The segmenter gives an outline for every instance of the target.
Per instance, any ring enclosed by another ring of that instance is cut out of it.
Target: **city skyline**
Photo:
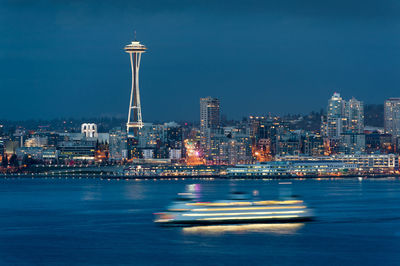
[[[393,161],[400,151],[400,136],[398,132],[398,98],[388,99],[380,112],[376,109],[365,113],[364,103],[353,97],[348,100],[335,92],[327,102],[327,114],[311,113],[306,116],[251,116],[247,119],[239,121],[220,120],[220,100],[209,96],[199,100],[200,124],[170,122],[166,123],[145,123],[135,136],[126,131],[123,121],[103,120],[97,124],[96,120],[88,121],[76,121],[50,122],[47,126],[39,125],[17,125],[6,123],[0,126],[0,154],[4,171],[18,171],[34,164],[73,164],[78,163],[113,164],[117,162],[124,164],[144,160],[148,162],[180,163],[189,167],[204,165],[234,165],[307,158],[311,160],[328,160],[355,158],[362,164],[368,158],[376,158],[376,164],[381,164],[383,158],[389,167],[396,167]],[[369,123],[365,124],[366,117],[375,117],[383,128]],[[346,166],[342,165],[328,171],[344,170]],[[366,110],[371,108],[367,105]]]
[[[112,0],[0,0],[0,180],[1,184],[0,203],[0,265],[283,265],[400,265],[398,253],[400,197],[400,1],[290,0]]]
[[[12,29],[4,27],[0,29],[5,39],[0,45],[3,65],[0,78],[5,100],[0,113],[0,118],[9,119],[73,117],[112,115],[126,115],[126,89],[129,85],[129,63],[119,47],[132,39],[134,27],[138,31],[138,35],[153,51],[146,59],[141,77],[143,91],[142,106],[147,112],[144,121],[195,120],[198,116],[197,108],[190,108],[197,103],[198,98],[211,95],[222,100],[224,107],[222,112],[235,119],[252,114],[279,113],[305,113],[325,107],[321,103],[335,91],[339,91],[346,98],[353,96],[367,103],[383,103],[387,98],[397,97],[399,56],[397,52],[399,40],[396,33],[398,3],[388,2],[378,5],[373,2],[360,4],[331,1],[323,4],[312,1],[304,2],[302,8],[292,0],[285,4],[258,3],[258,12],[250,4],[245,11],[238,2],[231,2],[230,8],[224,9],[220,3],[202,2],[175,5],[152,2],[138,8],[134,2],[118,1],[111,6],[104,3],[93,8],[92,1],[86,1],[78,6],[72,3],[61,2],[55,3],[44,2],[32,3],[22,1],[1,3],[4,25],[13,25]],[[35,21],[27,29],[24,24],[16,21],[22,14],[26,20]],[[349,10],[358,10],[358,16],[348,16]],[[203,49],[207,49],[211,63],[202,54]],[[241,68],[236,67],[236,56],[241,57]],[[23,76],[19,68],[23,65],[26,69]],[[254,49],[239,49],[243,44]],[[19,54],[23,46],[24,53]]]

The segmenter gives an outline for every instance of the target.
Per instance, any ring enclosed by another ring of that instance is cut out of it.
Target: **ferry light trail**
[[[183,216],[223,216],[242,215],[264,215],[283,214],[289,214],[300,213],[304,213],[304,211],[283,211],[281,212],[251,212],[245,213],[247,212],[241,213],[205,213],[187,214],[183,214]]]
[[[274,209],[302,209],[306,207],[304,206],[280,206],[276,207],[246,207],[228,208],[215,208],[209,209],[211,208],[196,209],[191,210],[193,211],[222,211],[241,210],[255,210]]]

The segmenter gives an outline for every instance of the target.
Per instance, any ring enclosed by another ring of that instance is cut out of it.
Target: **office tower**
[[[140,98],[139,83],[139,71],[141,56],[141,54],[145,52],[148,49],[138,41],[137,41],[135,36],[135,41],[132,41],[131,44],[126,45],[124,49],[130,55],[132,78],[132,85],[131,89],[130,102],[128,116],[128,120],[126,125],[128,134],[129,134],[130,129],[133,129],[133,134],[136,138],[139,128],[140,130],[143,126],[141,108]]]
[[[385,101],[384,110],[384,125],[385,133],[387,134],[391,134],[393,138],[400,136],[400,98],[391,98]]]
[[[209,97],[205,97],[207,98],[200,98],[200,130],[202,135],[205,136],[206,134],[207,129],[214,129],[219,128],[220,124],[220,103],[218,99]]]
[[[211,139],[212,135],[219,133],[220,119],[220,103],[218,99],[210,97],[200,98],[200,135],[201,139],[200,144],[206,158],[210,157],[211,147]]]

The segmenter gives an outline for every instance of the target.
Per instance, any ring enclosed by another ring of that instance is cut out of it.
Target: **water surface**
[[[228,192],[234,190],[248,191],[259,190],[261,199],[277,199],[280,189],[279,180],[202,180],[156,180],[139,181],[88,179],[0,179],[0,264],[17,265],[125,264],[140,265],[343,265],[357,264],[376,265],[400,265],[400,179],[359,180],[355,179],[321,180],[292,180],[291,190],[293,194],[299,195],[318,213],[316,222],[297,224],[211,227],[179,228],[160,228],[152,222],[154,213],[164,209],[177,192],[182,192],[187,184],[199,183],[202,200],[210,200],[225,197]]]

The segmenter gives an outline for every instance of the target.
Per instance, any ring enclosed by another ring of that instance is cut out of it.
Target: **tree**
[[[9,164],[10,166],[17,167],[19,166],[18,161],[16,154],[13,154],[10,159]]]
[[[4,154],[2,158],[2,162],[1,163],[2,167],[7,168],[8,164],[8,159],[6,154]]]

